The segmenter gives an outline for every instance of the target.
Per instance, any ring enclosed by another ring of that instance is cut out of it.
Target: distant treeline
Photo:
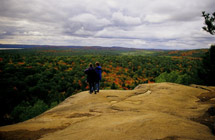
[[[86,76],[83,71],[87,68],[90,62],[94,63],[99,60],[103,69],[101,87],[103,89],[132,89],[139,84],[167,81],[183,84],[189,84],[193,83],[198,84],[204,84],[199,75],[199,72],[202,68],[202,56],[208,51],[206,50],[174,51],[153,50],[117,50],[119,51],[108,50],[90,49],[87,47],[84,49],[76,49],[50,48],[47,49],[43,48],[0,51],[0,107],[1,111],[0,118],[0,125],[4,125],[23,121],[33,117],[55,106],[69,96],[78,92],[87,90],[89,88],[86,82]]]

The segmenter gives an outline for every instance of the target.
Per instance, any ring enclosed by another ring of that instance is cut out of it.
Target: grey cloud
[[[0,39],[4,39],[8,37],[9,36],[15,35],[11,32],[7,32],[3,31],[5,32],[0,32]]]
[[[97,45],[108,46],[116,44],[124,46],[145,47],[151,47],[165,46],[169,48],[177,46],[182,48],[197,46],[205,46],[214,40],[201,30],[203,24],[203,20],[201,17],[201,11],[206,11],[210,12],[214,11],[215,0],[205,0],[203,3],[202,0],[182,0],[178,1],[168,0],[127,0],[126,2],[123,0],[81,0],[44,0],[0,0],[0,43],[6,40],[20,43],[21,42],[27,43],[38,42],[45,44],[51,43],[53,44],[82,45],[86,43],[89,45]],[[195,34],[199,34],[198,38],[201,42],[195,38]],[[191,38],[188,40],[185,38]]]
[[[116,12],[114,13],[113,13],[112,17],[112,21],[113,21],[115,25],[122,26],[136,26],[141,24],[141,19],[138,17],[134,17],[122,15],[124,14],[120,12]]]

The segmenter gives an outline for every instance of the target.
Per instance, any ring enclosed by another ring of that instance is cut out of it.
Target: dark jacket
[[[89,68],[85,70],[85,74],[87,74],[87,82],[95,82],[97,78],[97,75],[95,69],[93,67],[89,67]]]
[[[96,82],[97,81],[101,81],[102,75],[102,71],[101,66],[97,66],[95,69],[95,70],[97,74]]]

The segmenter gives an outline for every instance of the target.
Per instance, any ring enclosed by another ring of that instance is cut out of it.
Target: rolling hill
[[[152,84],[142,84],[138,86],[133,90],[101,90],[100,93],[91,95],[86,91],[77,94],[69,97],[59,105],[32,119],[17,124],[0,127],[0,138],[5,140],[12,139],[32,140],[36,139],[47,140],[60,140],[64,139],[85,140],[135,140],[214,140],[214,124],[215,116],[214,112],[215,98],[215,87],[210,87],[194,85],[188,86],[170,83],[156,83]]]

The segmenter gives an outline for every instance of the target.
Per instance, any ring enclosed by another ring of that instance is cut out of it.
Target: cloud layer
[[[215,42],[214,36],[212,36],[201,30],[204,21],[201,15],[202,10],[211,13],[215,11],[214,7],[215,1],[213,0],[188,0],[125,0],[53,0],[18,0],[0,0],[0,43],[34,44],[61,45],[85,45],[89,46],[93,45],[102,46],[117,46],[141,48],[174,49],[184,49],[205,48],[209,47],[208,44]]]

